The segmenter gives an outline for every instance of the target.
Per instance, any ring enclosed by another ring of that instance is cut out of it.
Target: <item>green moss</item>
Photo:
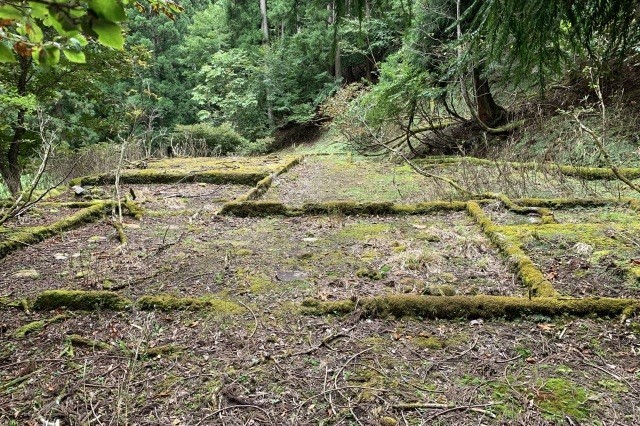
[[[181,346],[168,344],[169,345],[162,345],[149,348],[143,350],[138,353],[138,358],[140,359],[155,358],[172,355],[177,355],[184,351],[185,347]]]
[[[156,309],[164,311],[177,310],[205,310],[223,314],[236,314],[243,311],[243,308],[238,304],[228,301],[208,296],[198,297],[180,297],[168,294],[161,295],[149,295],[141,297],[137,302],[138,307],[143,310],[152,310]]]
[[[78,346],[83,346],[88,347],[93,349],[106,350],[110,351],[115,349],[115,347],[105,342],[89,339],[76,334],[71,335],[67,336],[66,340],[72,344]]]
[[[423,349],[427,349],[438,350],[444,348],[446,345],[446,340],[438,338],[433,336],[429,337],[420,336],[416,336],[411,340],[412,344],[413,344],[419,348]]]
[[[19,338],[24,338],[28,334],[30,334],[38,332],[45,328],[48,325],[61,322],[69,318],[68,315],[61,314],[53,317],[49,319],[40,320],[29,323],[17,329],[13,334],[14,337]]]
[[[577,177],[586,180],[616,180],[618,179],[610,168],[584,167],[580,167],[565,165],[559,165],[551,163],[539,163],[531,162],[525,163],[517,162],[497,161],[471,157],[431,157],[417,161],[420,164],[455,164],[462,163],[494,167],[499,166],[509,166],[517,170],[544,170],[557,171],[566,176]],[[640,168],[619,168],[621,174],[630,179],[635,179],[640,178]]]
[[[224,204],[218,214],[242,217],[262,217],[274,215],[291,215],[291,210],[283,204],[278,202],[264,201],[255,202],[247,201],[233,201]]]
[[[253,273],[238,271],[242,279],[244,279],[249,286],[250,292],[253,294],[259,294],[264,292],[275,288],[275,283],[266,275],[262,273]]]
[[[545,412],[545,417],[557,420],[564,420],[567,416],[579,421],[589,417],[589,411],[586,406],[588,395],[586,389],[569,380],[562,378],[550,378],[542,383],[534,395],[534,400],[539,407]]]
[[[119,221],[115,221],[111,223],[114,227],[116,231],[118,237],[118,241],[123,245],[127,243],[127,237],[123,227],[122,223],[118,222]]]
[[[484,213],[480,206],[474,202],[467,203],[467,209],[469,213],[481,227],[485,234],[499,249],[509,259],[510,263],[514,266],[519,279],[529,290],[530,296],[551,297],[558,295],[550,281],[546,279],[540,270],[533,263],[518,244],[503,235],[504,232],[507,227],[499,227],[492,222]],[[512,227],[520,231],[526,227]]]
[[[378,297],[358,299],[357,306],[365,315],[370,317],[409,316],[446,319],[473,318],[504,318],[511,319],[533,315],[541,315],[552,317],[565,315],[582,316],[595,315],[605,317],[611,317],[632,312],[638,308],[640,302],[632,299],[592,298],[584,299],[563,299],[544,297],[528,299],[528,298],[480,295],[476,296],[463,296],[457,295],[448,297],[408,295],[390,295]],[[356,301],[344,300],[325,302],[307,298],[302,304],[302,311],[307,314],[344,314],[352,312],[356,307]]]
[[[301,216],[306,215],[318,215],[339,214],[351,216],[356,215],[416,215],[439,211],[460,211],[466,209],[466,203],[460,202],[435,202],[406,205],[394,204],[390,202],[368,203],[345,201],[333,201],[317,203],[305,203],[299,208],[287,206],[281,203],[272,201],[247,201],[250,196],[246,195],[224,205],[219,214],[243,217],[262,217],[272,215]]]
[[[134,201],[127,198],[124,203],[125,206],[130,213],[130,214],[134,216],[135,219],[140,220],[143,216],[145,212],[144,208],[143,208],[138,204],[134,202]]]
[[[373,280],[380,280],[384,278],[384,274],[380,271],[377,271],[370,268],[361,268],[356,271],[356,276],[360,278],[365,278]]]
[[[376,237],[382,234],[387,233],[391,230],[391,225],[384,223],[357,222],[355,223],[349,224],[340,230],[336,235],[340,238],[346,239],[352,241],[354,240],[361,241]]]
[[[109,202],[99,202],[83,209],[71,216],[47,226],[28,228],[12,234],[11,238],[0,243],[0,258],[4,257],[8,254],[14,251],[39,242],[68,230],[75,228],[81,225],[95,221],[103,217],[107,209],[112,204]]]
[[[91,291],[69,290],[48,290],[37,296],[33,304],[33,308],[40,311],[64,308],[72,310],[96,310],[100,309],[109,310],[124,310],[131,306],[132,302],[128,299],[116,293],[107,291]]]
[[[131,169],[123,170],[120,177],[120,182],[127,184],[148,184],[189,183],[200,182],[218,184],[228,184],[255,185],[273,173],[279,173],[289,168],[300,160],[300,156],[287,156],[282,158],[270,157],[232,158],[228,157],[212,158],[187,158],[167,159],[149,162],[147,169]],[[69,185],[107,185],[115,183],[115,173],[103,174],[83,177],[72,180]]]
[[[368,203],[364,203],[348,201],[327,201],[329,202],[315,203],[304,203],[301,210],[304,214],[311,215],[337,214],[350,215],[379,215],[394,214],[394,204],[390,202]]]
[[[194,183],[199,182],[217,184],[226,184],[253,185],[262,179],[266,177],[269,173],[265,171],[224,171],[216,170],[193,172],[193,171],[174,169],[136,169],[134,170],[126,170],[121,173],[120,180],[121,184],[159,184],[182,183]],[[85,186],[94,185],[111,185],[115,183],[115,174],[111,173],[76,178],[70,182],[70,186],[77,185]]]
[[[249,256],[253,254],[254,253],[252,250],[245,248],[235,248],[232,252],[234,255],[239,256]]]

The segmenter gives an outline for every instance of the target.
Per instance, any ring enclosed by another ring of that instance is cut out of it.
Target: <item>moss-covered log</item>
[[[235,314],[243,311],[242,307],[235,303],[217,298],[207,296],[199,297],[180,297],[167,294],[162,295],[149,295],[141,297],[137,302],[137,306],[143,310],[160,310],[164,311],[179,310],[204,310],[213,311],[218,313]]]
[[[501,318],[511,319],[533,315],[539,315],[551,317],[567,315],[574,316],[585,316],[594,315],[602,317],[612,317],[631,314],[638,308],[640,301],[629,299],[594,298],[582,299],[566,299],[542,297],[529,299],[517,297],[495,296],[430,296],[408,295],[391,295],[354,300],[345,300],[326,302],[315,300],[305,300],[302,305],[303,313],[314,315],[333,314],[347,314],[359,308],[367,317],[410,316],[428,318],[448,319]]]
[[[144,215],[145,211],[143,207],[136,203],[132,200],[128,199],[126,199],[124,203],[125,206],[130,213],[135,219],[140,220]]]
[[[42,311],[63,308],[71,310],[97,310],[101,309],[108,310],[124,310],[132,306],[132,301],[116,293],[108,291],[91,291],[69,290],[48,290],[38,295],[34,301],[33,306],[34,310]]]
[[[544,170],[557,171],[565,176],[574,177],[586,180],[617,180],[615,173],[609,168],[587,167],[564,165],[560,165],[552,163],[520,162],[497,161],[473,157],[430,157],[416,161],[420,164],[428,164],[432,165],[447,164],[456,164],[465,163],[474,165],[491,166],[508,166],[518,170]],[[636,179],[640,178],[640,168],[620,168],[619,171],[623,176],[629,179]]]
[[[544,297],[551,297],[559,295],[550,281],[546,279],[542,273],[525,253],[520,246],[512,242],[499,232],[499,227],[492,222],[484,213],[480,206],[474,202],[467,203],[467,209],[469,213],[481,227],[485,234],[499,249],[515,267],[517,275],[523,284],[529,289],[530,295]]]
[[[278,202],[264,201],[233,201],[224,204],[218,214],[242,217],[261,217],[275,215],[292,215],[293,210],[282,203]]]
[[[182,183],[200,183],[251,185],[255,184],[269,175],[269,171],[238,171],[234,170],[228,171],[219,170],[192,172],[172,169],[136,169],[123,171],[120,177],[120,182],[124,184],[159,184]],[[110,185],[115,183],[115,174],[111,173],[92,175],[73,179],[70,183],[71,186],[76,185]]]
[[[111,207],[111,202],[99,202],[79,211],[73,215],[50,225],[23,229],[13,234],[4,241],[0,243],[0,258],[4,257],[9,253],[29,245],[37,243],[68,230],[72,229],[81,225],[95,221],[103,217],[108,207]]]
[[[28,334],[39,332],[47,326],[53,324],[61,322],[69,318],[69,316],[64,314],[60,314],[48,319],[38,320],[27,324],[23,326],[18,328],[13,334],[14,337],[19,338],[24,338]]]
[[[70,343],[76,346],[82,346],[91,348],[91,349],[111,351],[117,349],[108,343],[97,340],[89,339],[76,334],[71,335],[67,336],[66,340]]]
[[[389,202],[373,202],[365,203],[346,201],[333,201],[318,203],[306,203],[299,207],[291,207],[279,202],[265,201],[234,201],[225,204],[220,211],[220,214],[242,217],[261,217],[273,215],[295,216],[332,214],[353,215],[414,215],[425,214],[440,211],[463,211],[466,207],[466,202],[433,201],[414,204],[396,204]]]
[[[275,177],[280,175],[286,172],[296,165],[302,160],[303,156],[299,156],[291,159],[282,167],[274,173],[269,175],[258,181],[255,187],[250,190],[246,193],[235,199],[234,201],[239,202],[243,202],[247,201],[256,200],[260,198],[264,193],[266,193],[271,186]]]

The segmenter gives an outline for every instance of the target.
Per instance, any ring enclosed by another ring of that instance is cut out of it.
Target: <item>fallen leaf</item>
[[[552,331],[553,328],[555,328],[555,324],[542,323],[538,323],[540,324],[537,324],[538,329],[539,329],[544,332],[548,332]]]

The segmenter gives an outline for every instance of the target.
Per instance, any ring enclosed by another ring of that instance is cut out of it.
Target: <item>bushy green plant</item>
[[[179,143],[191,140],[204,140],[207,146],[209,155],[222,155],[235,151],[240,147],[248,145],[249,141],[240,135],[230,124],[225,122],[218,126],[216,126],[206,123],[202,123],[190,125],[178,125],[173,139]]]
[[[271,137],[264,137],[266,138],[261,138],[254,141],[248,141],[244,144],[237,148],[235,152],[241,155],[255,155],[266,154],[272,150],[275,142],[275,138]]]

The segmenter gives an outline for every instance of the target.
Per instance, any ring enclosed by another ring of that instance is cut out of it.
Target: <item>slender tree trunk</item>
[[[473,70],[473,83],[476,102],[478,119],[487,127],[495,127],[506,123],[507,115],[505,110],[495,102],[491,93],[489,82],[486,78],[482,76],[482,71],[481,67],[475,67]]]
[[[337,80],[342,79],[343,74],[342,71],[341,56],[341,52],[339,44],[338,33],[336,29],[335,33],[334,46],[335,49],[334,54],[334,61],[332,69],[334,78]],[[328,22],[329,26],[333,26],[338,25],[337,18],[337,8],[334,0],[333,2],[327,4],[327,9],[329,13]]]
[[[12,195],[17,194],[22,188],[20,179],[22,171],[19,161],[20,150],[24,135],[26,132],[25,124],[26,118],[26,110],[20,107],[17,112],[16,121],[14,124],[14,132],[8,148],[5,152],[0,154],[0,173],[3,179]],[[29,74],[32,59],[18,56],[19,74],[16,82],[17,94],[24,97],[27,93],[27,86],[29,79]]]
[[[268,45],[269,43],[269,31],[267,11],[267,0],[259,0],[261,16],[261,28],[263,35],[263,44]]]
[[[263,35],[263,44],[266,50],[270,48],[269,26],[268,19],[267,0],[259,0],[260,9],[261,17],[261,28]],[[267,81],[267,86],[265,90],[266,94],[267,112],[267,116],[270,128],[275,128],[275,118],[273,110],[273,103],[271,99],[271,91],[268,85],[270,81]]]

